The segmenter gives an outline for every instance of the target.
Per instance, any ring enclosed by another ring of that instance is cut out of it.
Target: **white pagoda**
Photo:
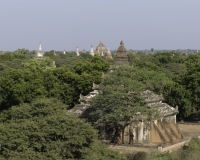
[[[63,54],[66,54],[66,50],[65,51],[64,49]]]
[[[94,55],[93,46],[91,45],[90,53],[93,57]]]
[[[42,52],[41,42],[39,45],[39,49],[36,55],[36,58],[43,58],[44,52]]]
[[[80,55],[78,49],[78,48],[77,46],[75,52],[78,57]]]

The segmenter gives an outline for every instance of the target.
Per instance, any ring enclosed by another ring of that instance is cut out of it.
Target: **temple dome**
[[[101,55],[105,55],[103,54],[107,53],[107,51],[106,47],[101,40],[100,42],[96,49],[96,54]]]

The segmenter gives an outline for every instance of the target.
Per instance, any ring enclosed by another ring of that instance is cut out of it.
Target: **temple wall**
[[[150,135],[150,142],[155,143],[163,143],[163,142],[159,134],[155,128],[155,127],[153,123],[155,122],[151,122],[151,126]]]
[[[132,129],[134,137],[133,138],[133,143],[157,143],[161,144],[166,143],[171,143],[179,139],[182,139],[183,137],[177,125],[174,120],[174,116],[170,116],[172,117],[168,117],[161,120],[157,120],[150,122],[151,121],[141,122],[137,123]],[[124,144],[129,144],[130,140],[130,133],[129,135],[130,128],[131,126],[129,125],[124,128],[124,134],[121,136],[124,136]]]

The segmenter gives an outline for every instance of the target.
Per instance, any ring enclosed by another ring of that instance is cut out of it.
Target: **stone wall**
[[[186,141],[182,141],[182,142],[171,145],[166,147],[165,147],[160,146],[162,145],[158,146],[158,153],[167,152],[172,152],[176,150],[180,149],[185,145]]]

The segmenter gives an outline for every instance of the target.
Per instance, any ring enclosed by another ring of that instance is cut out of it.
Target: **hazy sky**
[[[26,48],[30,50],[38,50],[39,44],[42,41],[42,48],[46,51],[54,49],[57,50],[74,50],[78,46],[80,50],[84,49],[89,50],[92,43],[95,49],[101,38],[107,48],[113,49],[117,49],[121,40],[123,40],[126,48],[135,50],[142,49],[148,49],[152,48],[157,49],[200,49],[200,0],[0,0],[0,50],[13,51],[19,48]]]

